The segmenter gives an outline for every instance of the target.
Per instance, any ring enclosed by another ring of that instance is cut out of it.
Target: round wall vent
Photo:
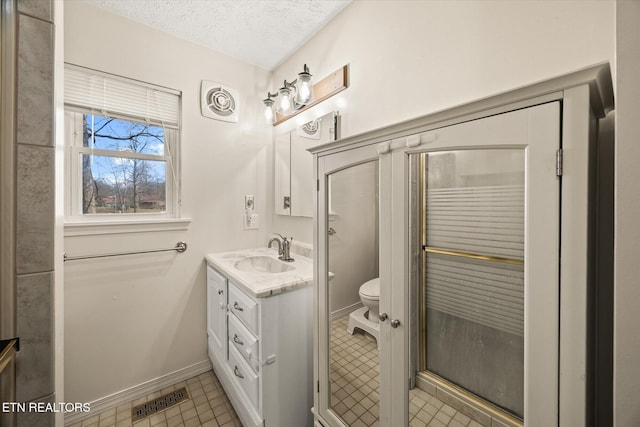
[[[321,122],[318,118],[318,120],[314,120],[307,123],[297,128],[297,134],[302,137],[312,139],[320,139],[321,133]]]
[[[239,96],[236,90],[216,82],[206,81],[202,81],[201,90],[201,114],[205,117],[231,122],[237,122],[239,106],[238,104]]]

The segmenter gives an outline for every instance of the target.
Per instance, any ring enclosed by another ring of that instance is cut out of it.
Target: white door
[[[381,225],[380,254],[381,300],[388,301],[388,320],[381,323],[381,332],[388,331],[390,338],[390,366],[380,366],[390,377],[390,425],[408,425],[418,409],[409,407],[414,377],[418,371],[470,396],[532,426],[549,426],[558,424],[559,234],[560,181],[556,174],[556,151],[560,146],[560,104],[554,102],[451,126],[396,140],[391,143],[391,153],[381,156]]]

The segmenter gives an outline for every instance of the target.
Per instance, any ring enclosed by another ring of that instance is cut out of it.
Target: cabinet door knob
[[[242,379],[244,378],[244,374],[243,376],[242,374],[239,370],[237,366],[237,364],[234,368],[234,374],[238,377]]]
[[[400,321],[397,319],[393,319],[391,322],[391,326],[394,328],[396,328],[400,325]]]
[[[225,292],[221,289],[218,290],[218,295],[221,295]]]
[[[244,345],[243,341],[240,340],[237,334],[234,334],[233,340],[236,344],[243,345]]]
[[[378,315],[380,321],[385,321],[389,318],[388,317],[387,313],[380,313],[379,316]]]
[[[237,302],[234,302],[233,307],[235,310],[239,311],[243,311],[245,310],[241,307],[239,305]]]

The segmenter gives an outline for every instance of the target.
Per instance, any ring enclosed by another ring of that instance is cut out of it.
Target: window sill
[[[70,222],[64,223],[64,237],[77,236],[113,234],[142,232],[173,231],[186,230],[191,222],[191,218],[173,218],[171,219],[142,219],[134,220],[100,221]]]

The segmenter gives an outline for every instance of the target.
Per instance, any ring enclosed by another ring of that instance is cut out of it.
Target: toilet
[[[364,307],[358,309],[349,314],[348,332],[353,335],[356,328],[365,331],[378,339],[379,331],[379,306],[380,284],[379,277],[370,280],[361,285],[359,289],[359,293],[360,299]]]
[[[361,301],[366,308],[368,308],[368,313],[364,316],[375,323],[379,322],[378,316],[379,314],[379,297],[380,293],[379,282],[379,278],[374,278],[361,285],[359,289],[359,294]]]

